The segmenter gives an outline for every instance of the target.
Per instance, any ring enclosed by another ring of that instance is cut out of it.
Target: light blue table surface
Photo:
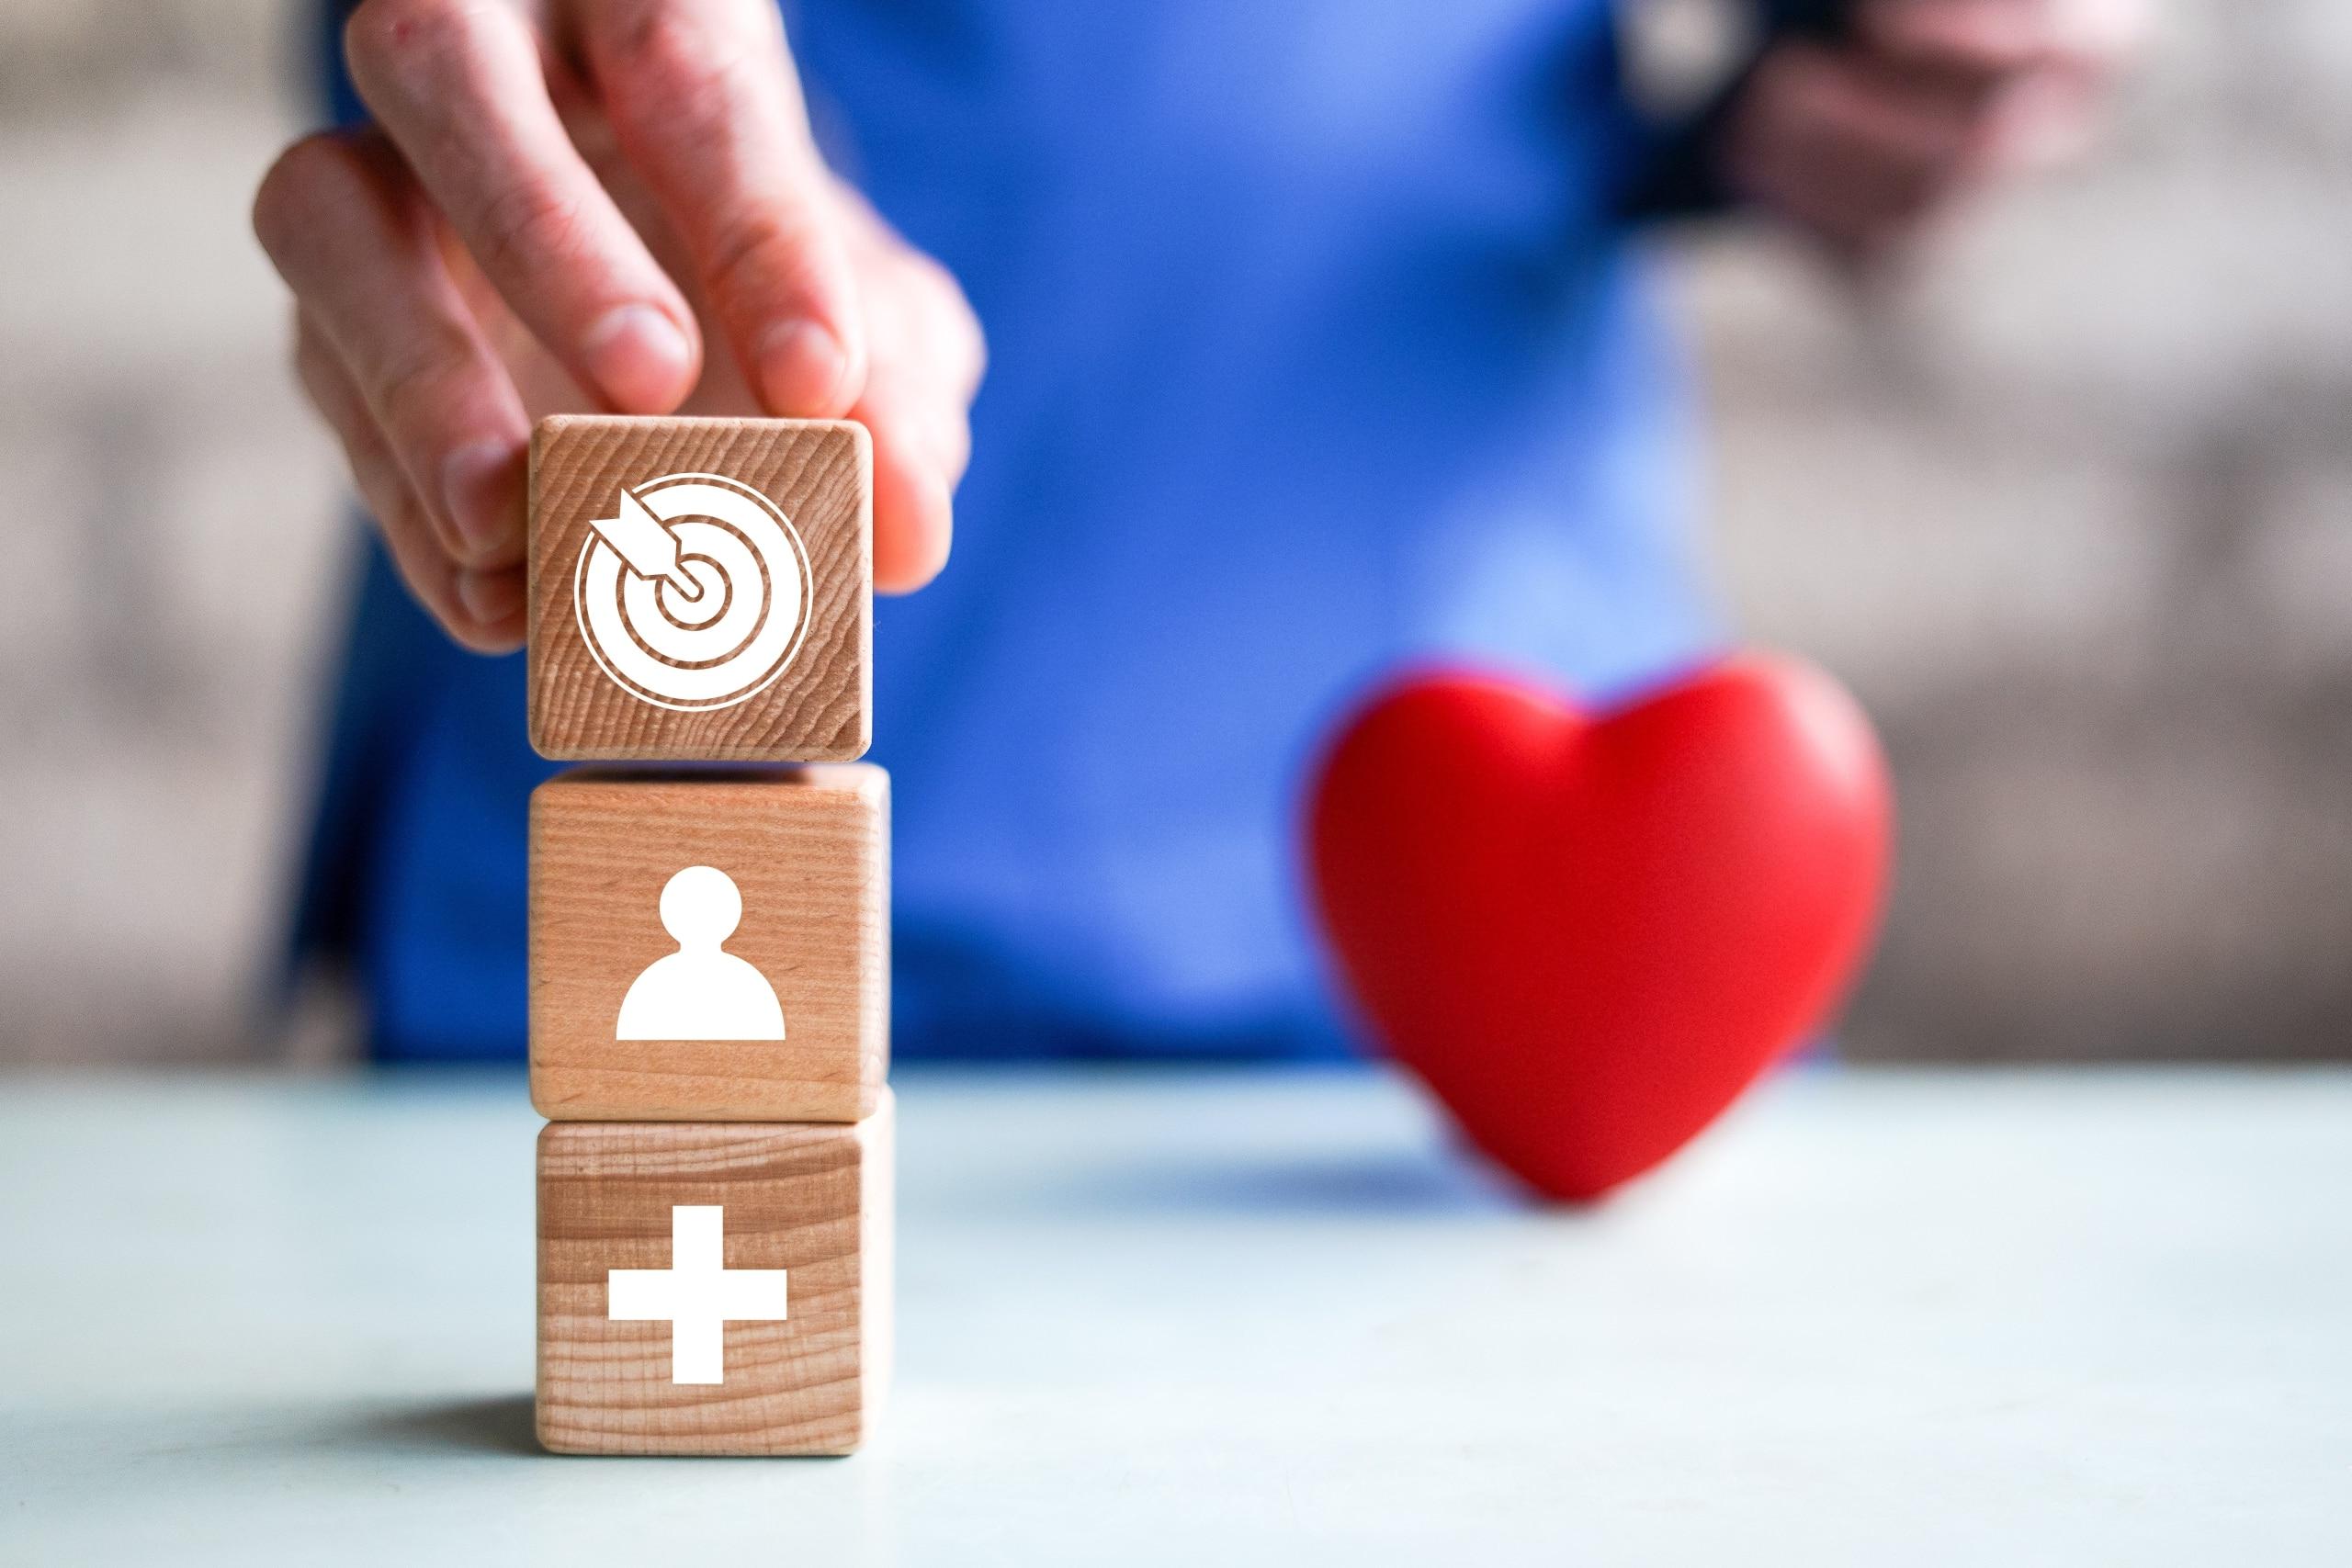
[[[1233,1564],[1322,1562],[1833,1564],[2352,1562],[2352,1072],[1924,1073],[1818,1071],[1783,1077],[1662,1176],[1586,1215],[1528,1209],[1459,1158],[1406,1087],[1374,1072],[901,1075],[899,1385],[879,1442],[845,1461],[550,1459],[531,1444],[533,1117],[519,1079],[0,1079],[0,1563]]]

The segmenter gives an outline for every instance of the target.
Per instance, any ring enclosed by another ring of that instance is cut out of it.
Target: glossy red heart
[[[1840,686],[1815,669],[1779,658],[1743,654],[1610,714],[1591,716],[1555,694],[1496,676],[1443,672],[1411,678],[1377,695],[1345,727],[1312,789],[1309,856],[1320,913],[1347,985],[1381,1042],[1434,1090],[1475,1144],[1544,1195],[1589,1200],[1655,1167],[1711,1123],[1762,1070],[1817,1031],[1867,949],[1888,861],[1891,808],[1883,762],[1866,718]]]

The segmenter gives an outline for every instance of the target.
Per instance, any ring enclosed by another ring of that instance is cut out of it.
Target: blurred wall
[[[17,580],[0,635],[0,1059],[175,1061],[255,1054],[251,1006],[277,932],[330,599],[340,589],[339,489],[328,446],[305,423],[285,364],[285,304],[246,227],[251,189],[297,116],[295,7],[282,0],[7,0],[0,9],[0,556]]]
[[[1856,685],[1883,727],[1903,795],[1903,868],[1883,958],[1854,1006],[1849,1049],[1870,1056],[2316,1055],[2352,1052],[2352,10],[2337,0],[2174,0],[2109,152],[2092,167],[1999,199],[1916,277],[1855,297],[1781,241],[1748,233],[1678,247],[1673,265],[1721,433],[1713,476],[1724,589],[1753,637],[1815,655]],[[244,229],[249,187],[301,113],[300,8],[276,0],[11,0],[0,14],[0,555],[22,581],[0,631],[0,1061],[274,1058],[295,1047],[254,1029],[308,780],[306,752],[346,558],[333,454],[305,423],[283,367],[281,298]]]

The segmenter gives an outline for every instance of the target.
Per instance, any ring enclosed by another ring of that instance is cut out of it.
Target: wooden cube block
[[[835,761],[860,757],[870,744],[871,459],[866,431],[851,423],[559,415],[540,422],[531,445],[527,608],[529,735],[534,747],[549,759]]]
[[[876,1115],[854,1124],[549,1123],[538,1138],[538,1337],[537,1424],[540,1442],[554,1452],[607,1454],[842,1454],[859,1448],[883,1399],[890,1352],[893,1109],[886,1097]]]
[[[529,830],[529,1044],[532,1100],[550,1120],[854,1122],[873,1112],[882,1094],[888,1059],[888,777],[870,763],[787,769],[679,773],[582,768],[543,783],[532,796]]]

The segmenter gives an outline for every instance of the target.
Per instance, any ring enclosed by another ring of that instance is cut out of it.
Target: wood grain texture
[[[644,1121],[854,1122],[873,1112],[883,1092],[888,1056],[888,779],[870,763],[801,768],[690,773],[617,769],[577,769],[543,783],[532,796],[529,830],[529,1042],[532,1099],[541,1114],[555,1120]],[[723,948],[760,970],[783,1006],[784,1041],[616,1041],[618,1011],[631,984],[654,962],[677,950],[659,919],[660,895],[673,874],[691,865],[713,865],[733,879],[742,897],[742,919]]]
[[[864,427],[846,422],[563,415],[540,422],[531,447],[527,608],[529,735],[540,754],[559,760],[842,761],[862,756],[871,741],[871,463],[869,440]],[[781,509],[805,548],[809,580],[806,630],[775,682],[732,706],[681,711],[649,702],[608,675],[588,646],[575,609],[575,575],[596,518],[614,516],[621,489],[685,473],[718,474],[752,488]]]
[[[891,1352],[893,1107],[886,1095],[873,1118],[849,1125],[549,1123],[538,1138],[537,1438],[550,1451],[586,1454],[845,1454],[861,1446],[886,1395]],[[779,1322],[729,1322],[724,1330],[724,1378],[715,1385],[672,1382],[672,1328],[666,1321],[611,1321],[607,1315],[609,1270],[672,1268],[672,1208],[684,1203],[722,1207],[726,1269],[786,1270],[787,1316]]]

